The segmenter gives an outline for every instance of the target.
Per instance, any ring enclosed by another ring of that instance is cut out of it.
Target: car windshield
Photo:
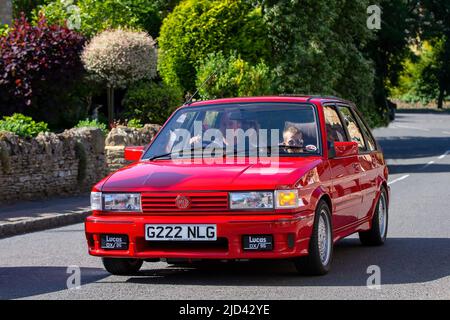
[[[245,104],[226,104],[180,108],[162,129],[149,148],[143,158],[152,160],[156,159],[194,157],[207,154],[211,156],[224,155],[246,155],[244,156],[267,154],[268,156],[274,154],[294,156],[299,155],[316,155],[320,153],[316,113],[313,105],[294,103],[249,103]]]

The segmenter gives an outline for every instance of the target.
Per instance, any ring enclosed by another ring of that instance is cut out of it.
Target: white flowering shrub
[[[97,81],[104,82],[110,87],[123,87],[130,83],[138,81],[142,79],[151,79],[156,76],[157,54],[154,40],[147,33],[127,30],[118,29],[104,31],[93,37],[91,41],[85,47],[82,54],[82,60],[86,69]]]

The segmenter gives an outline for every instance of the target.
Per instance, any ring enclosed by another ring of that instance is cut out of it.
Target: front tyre
[[[140,259],[118,258],[101,258],[105,269],[110,273],[114,275],[132,275],[137,273],[140,269],[144,261]]]
[[[321,200],[316,209],[313,230],[309,244],[309,252],[308,256],[296,258],[294,261],[298,273],[304,275],[325,275],[330,269],[333,252],[333,241],[332,234],[331,213],[330,209],[325,201]]]
[[[359,232],[359,236],[360,240],[363,245],[372,246],[378,246],[383,245],[385,241],[387,236],[388,220],[388,205],[386,189],[382,187],[380,195],[372,220],[372,224],[371,228],[367,231]]]

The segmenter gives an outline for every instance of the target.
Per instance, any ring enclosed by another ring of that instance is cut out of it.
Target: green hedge
[[[123,105],[126,107],[125,115],[126,117],[138,120],[142,123],[150,123],[163,124],[173,111],[183,103],[181,90],[178,88],[159,83],[145,81],[137,83],[129,88],[123,101]]]

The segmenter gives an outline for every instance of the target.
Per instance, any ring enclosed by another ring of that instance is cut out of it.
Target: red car
[[[383,245],[387,232],[389,199],[388,170],[381,150],[360,113],[352,103],[335,97],[305,96],[276,96],[223,99],[197,102],[183,106],[176,110],[147,147],[127,147],[124,155],[132,164],[110,175],[94,186],[91,195],[92,214],[84,223],[90,255],[102,257],[106,270],[113,274],[125,275],[137,272],[145,261],[189,262],[203,260],[291,259],[301,274],[322,275],[329,271],[335,242],[358,231],[362,243],[366,245]]]

